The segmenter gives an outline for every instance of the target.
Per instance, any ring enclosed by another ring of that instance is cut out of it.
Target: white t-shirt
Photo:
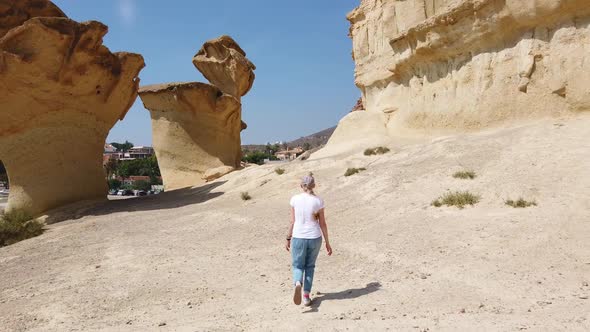
[[[294,208],[295,214],[295,221],[292,236],[296,238],[309,239],[315,239],[322,236],[319,220],[316,220],[313,215],[325,207],[322,199],[317,196],[306,193],[301,193],[292,197],[289,204]]]

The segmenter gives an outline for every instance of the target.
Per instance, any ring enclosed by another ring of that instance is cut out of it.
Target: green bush
[[[242,192],[241,195],[241,199],[245,201],[250,200],[251,198],[251,197],[248,192]]]
[[[264,160],[266,159],[273,160],[278,160],[278,158],[274,155],[274,151],[273,153],[268,153],[260,151],[254,151],[243,155],[242,160],[244,162],[261,165],[264,164]]]
[[[117,190],[121,188],[122,184],[122,183],[120,180],[116,179],[109,179],[108,182],[108,186],[110,190]]]
[[[285,169],[281,168],[277,168],[275,169],[275,173],[277,173],[279,175],[281,175],[285,173]]]
[[[36,220],[32,220],[32,216],[23,210],[16,210],[0,214],[0,247],[10,245],[18,242],[27,239],[37,236],[43,233],[43,229],[44,225]]]
[[[464,179],[473,179],[476,177],[476,173],[473,171],[459,171],[453,174],[454,179],[455,178]]]
[[[378,147],[374,148],[371,148],[367,149],[364,151],[364,155],[368,156],[373,155],[381,155],[389,152],[390,150],[389,148],[385,147]]]
[[[462,210],[466,205],[474,205],[479,202],[480,196],[471,193],[467,191],[461,192],[457,191],[455,192],[451,192],[447,193],[438,199],[432,202],[431,204],[436,207],[439,207],[443,205],[452,206],[456,206]]]
[[[134,190],[138,190],[147,191],[151,190],[151,183],[147,181],[141,180],[136,180],[138,181],[134,181],[132,187]]]
[[[366,168],[348,168],[345,173],[344,176],[348,177],[349,176],[353,175],[366,170]]]
[[[537,206],[537,205],[536,201],[527,201],[522,198],[519,198],[519,199],[515,201],[510,199],[506,200],[505,203],[506,205],[511,206],[514,208],[524,208],[532,206]]]
[[[161,176],[161,174],[156,156],[151,156],[153,157],[142,159],[138,159],[126,161],[122,161],[117,164],[116,174],[124,178],[127,178],[131,176]]]

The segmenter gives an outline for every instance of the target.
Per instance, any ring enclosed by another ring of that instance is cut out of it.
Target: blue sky
[[[347,37],[349,25],[345,18],[346,14],[358,5],[359,0],[300,0],[296,1],[274,0],[168,0],[103,0],[99,1],[53,0],[70,18],[78,21],[97,20],[109,26],[109,31],[103,42],[113,51],[128,51],[142,54],[147,65],[140,73],[141,85],[178,81],[206,81],[193,65],[191,59],[205,41],[226,34],[232,36],[246,52],[248,57],[257,67],[253,89],[243,99],[243,119],[249,126],[242,134],[243,145],[295,139],[332,126],[353,107],[360,94],[354,83],[354,64],[351,57],[351,40]],[[151,127],[149,114],[138,99],[124,120],[112,128],[108,142],[129,140],[137,145],[151,145]]]

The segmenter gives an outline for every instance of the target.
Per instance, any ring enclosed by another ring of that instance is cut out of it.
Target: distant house
[[[126,152],[117,152],[116,148],[109,144],[105,144],[105,148],[103,154],[103,165],[107,165],[110,160],[121,161],[126,161],[138,159],[144,159],[152,157],[154,154],[154,150],[152,147],[140,146],[134,147],[130,149]]]
[[[297,147],[293,149],[289,149],[276,152],[275,155],[279,160],[286,161],[294,160],[300,155],[304,152],[304,149],[300,147]]]
[[[134,182],[139,181],[143,181],[150,182],[151,180],[149,176],[130,176],[127,178],[118,177],[117,179],[123,183],[125,185],[133,185]],[[162,178],[161,177],[157,177],[157,180],[158,178],[161,182]]]
[[[142,146],[138,146],[130,149],[128,151],[125,155],[126,157],[136,159],[143,159],[152,157],[154,154],[154,149],[151,147]]]
[[[109,144],[105,144],[104,149],[104,154],[116,153],[117,151],[117,150],[113,145]]]

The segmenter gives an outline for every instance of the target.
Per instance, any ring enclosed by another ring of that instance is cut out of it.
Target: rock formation
[[[59,8],[49,1],[45,0],[0,0],[0,38],[6,34],[9,30],[22,24],[31,18],[36,17],[67,17]]]
[[[197,82],[161,84],[142,87],[139,92],[145,107],[151,112],[154,148],[157,156],[165,187],[169,190],[193,186],[218,178],[240,167],[241,155],[241,145],[240,132],[248,126],[241,119],[241,97],[249,91],[253,83],[255,66],[245,57],[245,53],[234,40],[227,36],[206,42],[193,59],[193,63],[213,85]]]
[[[206,42],[193,59],[193,63],[197,68],[211,84],[217,86],[220,90],[237,98],[244,96],[252,87],[255,77],[254,70],[257,68],[246,58],[246,54],[234,40],[228,36],[221,36],[219,38]]]
[[[590,109],[590,67],[588,61],[590,38],[590,5],[586,0],[363,0],[360,6],[348,15],[351,25],[350,32],[353,42],[353,56],[356,64],[355,81],[362,93],[364,105],[368,112],[381,112],[387,115],[385,125],[392,134],[407,129],[433,132],[477,129],[510,121],[549,115],[559,115]]]
[[[352,112],[360,111],[364,111],[365,109],[363,103],[362,98],[363,97],[359,98],[354,106],[351,111]]]
[[[81,24],[64,17],[39,17],[28,19],[22,24],[10,28],[5,22],[21,22],[27,11],[18,6],[23,3],[30,3],[29,8],[49,8],[56,13],[62,13],[47,1],[14,2],[17,10],[6,10],[6,1],[1,1],[0,10],[17,15],[17,19],[2,18],[2,27],[10,29],[0,40],[0,156],[6,167],[10,179],[11,189],[7,210],[25,208],[35,215],[61,205],[87,199],[105,198],[107,189],[102,163],[102,151],[107,134],[117,120],[122,119],[136,98],[139,80],[137,76],[144,63],[141,55],[126,53],[111,53],[102,43],[102,37],[107,33],[107,27],[99,22],[90,21]]]

